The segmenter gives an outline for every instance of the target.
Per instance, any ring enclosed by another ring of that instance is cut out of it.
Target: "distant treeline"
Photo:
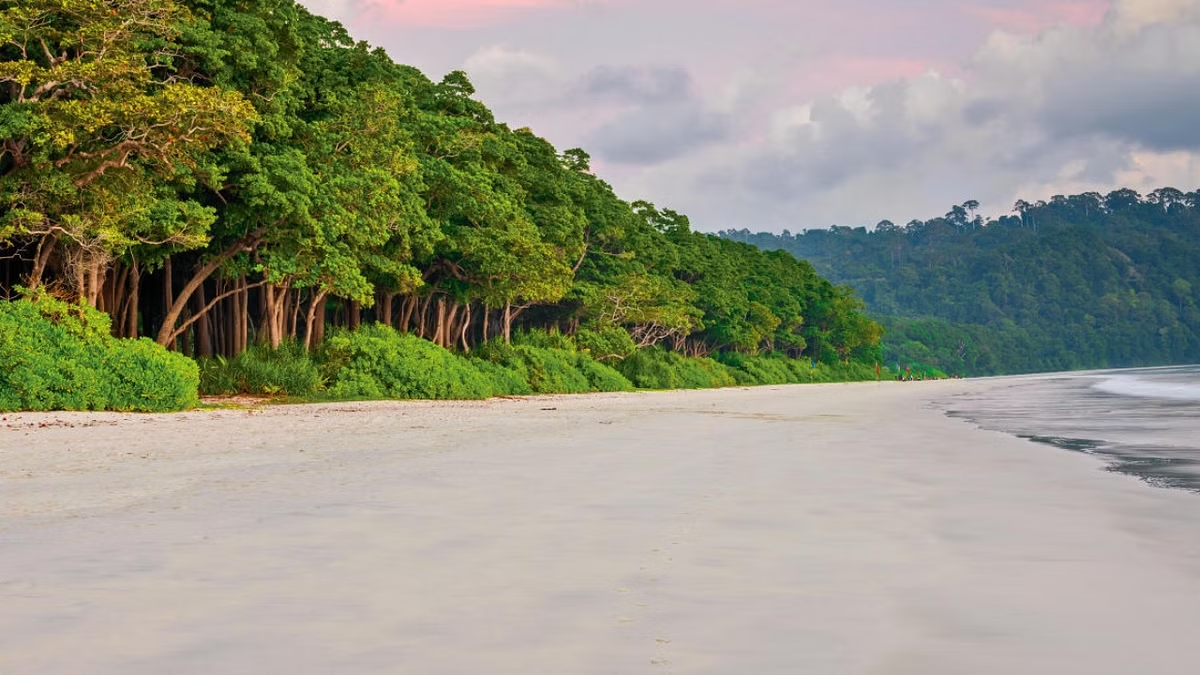
[[[1200,310],[1196,305],[1200,280],[1200,193],[1164,187],[1144,197],[1131,189],[1055,197],[1046,202],[1016,202],[1013,215],[985,221],[974,213],[979,203],[968,201],[941,217],[900,226],[884,220],[873,229],[841,227],[781,235],[726,230],[721,236],[771,250],[782,249],[811,262],[820,274],[855,288],[886,327],[885,362],[929,364],[957,374],[987,374],[1200,362]]]
[[[793,256],[690,231],[686,216],[643,202],[625,202],[591,171],[583,150],[559,151],[531,131],[499,124],[460,71],[435,82],[348,35],[341,25],[313,15],[292,0],[27,0],[0,4],[0,295],[49,293],[105,311],[117,337],[149,336],[162,345],[194,357],[237,356],[255,343],[276,347],[289,340],[314,349],[330,329],[379,322],[463,353],[527,330],[570,335],[595,358],[611,362],[653,345],[687,355],[772,352],[825,364],[878,361],[881,326],[868,319],[852,289],[833,285]]]

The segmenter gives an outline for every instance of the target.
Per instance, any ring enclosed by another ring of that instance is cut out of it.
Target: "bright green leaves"
[[[204,280],[213,274],[261,289],[277,339],[283,310],[307,302],[312,322],[328,296],[371,306],[376,296],[406,295],[408,312],[437,313],[439,326],[450,321],[463,345],[496,335],[498,310],[506,337],[514,326],[580,331],[603,358],[620,359],[639,346],[659,344],[690,353],[726,350],[848,353],[876,339],[854,303],[789,256],[766,254],[691,231],[687,216],[643,202],[627,203],[592,172],[586,151],[561,151],[530,131],[498,124],[463,72],[451,72],[438,83],[353,39],[340,24],[312,15],[292,0],[0,0],[0,245],[24,248],[76,286],[79,295],[93,301],[111,261],[124,257],[128,269],[154,270],[173,257],[169,308],[158,331],[165,346],[197,319],[194,293],[216,301]]]
[[[0,11],[0,35],[7,43],[0,55],[0,145],[0,171],[5,179],[0,194],[0,231],[8,239],[37,236],[50,237],[63,245],[68,264],[87,268],[77,279],[95,278],[100,268],[135,245],[171,245],[176,248],[203,246],[213,214],[171,194],[170,185],[209,165],[205,153],[219,146],[246,141],[256,113],[239,92],[195,85],[174,77],[174,40],[189,17],[177,4],[164,0],[31,0],[20,3],[5,3]],[[79,295],[94,298],[95,290],[77,282]]]

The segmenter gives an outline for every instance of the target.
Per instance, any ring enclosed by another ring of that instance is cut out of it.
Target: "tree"
[[[166,185],[195,183],[198,175],[212,170],[205,152],[222,144],[245,140],[256,113],[239,92],[194,84],[175,75],[176,39],[193,18],[171,0],[30,0],[0,9],[0,135],[0,240],[36,239],[35,266],[27,284],[37,287],[56,245],[73,281],[74,292],[95,306],[101,277],[110,262],[139,244],[188,248],[204,244],[213,215],[194,201],[178,198]]]

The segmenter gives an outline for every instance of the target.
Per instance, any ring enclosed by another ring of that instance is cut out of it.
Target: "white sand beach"
[[[1103,471],[1093,458],[974,428],[930,403],[1007,380],[807,386],[497,400],[474,403],[356,403],[195,411],[177,415],[9,414],[0,419],[0,673],[17,675],[266,674],[622,674],[626,673],[976,675],[1175,675],[1200,673],[1200,495],[1149,487],[1136,479]]]

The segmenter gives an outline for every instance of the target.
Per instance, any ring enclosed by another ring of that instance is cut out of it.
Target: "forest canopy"
[[[722,236],[771,250],[784,250],[811,262],[820,273],[856,289],[887,330],[885,361],[890,364],[928,364],[949,372],[969,375],[1176,364],[1200,362],[1200,266],[1200,191],[1187,192],[1167,187],[1144,195],[1127,188],[1104,195],[1093,192],[1036,202],[1017,201],[1012,214],[986,221],[976,214],[979,202],[967,201],[941,217],[900,226],[885,220],[872,229],[840,227],[779,234],[724,231]]]
[[[864,315],[862,302],[849,287],[831,284],[801,259],[691,230],[686,215],[642,201],[625,201],[592,171],[582,149],[559,150],[527,128],[513,129],[495,119],[461,71],[433,81],[290,0],[22,0],[0,2],[0,294],[51,295],[108,313],[115,338],[149,337],[162,346],[198,358],[237,356],[256,344],[275,349],[290,341],[314,351],[335,327],[353,330],[373,321],[464,354],[528,330],[567,335],[599,360],[612,363],[651,347],[688,356],[773,353],[815,364],[877,363],[882,328]]]

